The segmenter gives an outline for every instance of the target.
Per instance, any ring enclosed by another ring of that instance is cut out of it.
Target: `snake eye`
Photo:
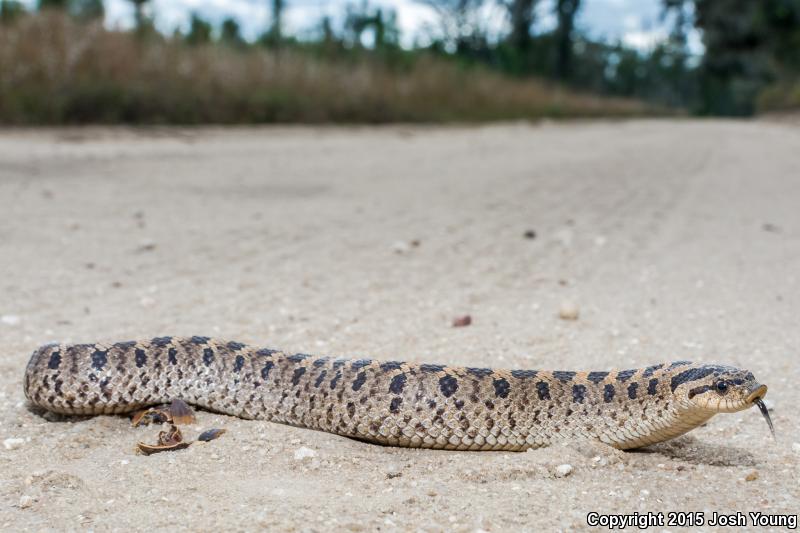
[[[725,393],[728,389],[728,384],[724,381],[718,381],[715,385],[716,390],[720,393]]]

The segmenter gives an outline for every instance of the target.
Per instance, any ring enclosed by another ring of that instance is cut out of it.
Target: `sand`
[[[586,529],[588,513],[703,512],[706,521],[716,512],[798,513],[800,501],[800,369],[800,130],[795,124],[683,120],[492,126],[469,128],[66,129],[0,131],[0,451],[0,530],[169,530],[206,531],[268,529],[286,531],[529,531]],[[323,433],[205,413],[186,432],[190,439],[209,426],[228,429],[220,439],[181,451],[145,457],[134,453],[137,440],[153,440],[158,428],[131,428],[126,418],[51,419],[27,409],[20,380],[30,351],[47,341],[109,341],[195,333],[302,352],[477,366],[602,370],[684,358],[747,367],[768,386],[778,440],[774,442],[757,410],[719,416],[684,437],[642,452],[621,452],[600,446],[562,446],[523,453],[440,452],[378,447]],[[452,319],[470,314],[471,326],[453,328]]]

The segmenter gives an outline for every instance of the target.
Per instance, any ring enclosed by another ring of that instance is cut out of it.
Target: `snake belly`
[[[670,384],[677,372],[685,373],[694,364],[683,361],[660,364],[641,369],[586,372],[474,368],[363,359],[343,359],[294,354],[205,337],[166,337],[111,344],[52,344],[37,349],[32,356],[25,372],[25,395],[35,405],[56,413],[83,415],[126,413],[179,398],[200,408],[248,419],[258,419],[308,428],[384,445],[459,450],[520,450],[545,446],[564,440],[599,440],[620,449],[640,447],[677,436],[705,422],[712,414],[687,410]]]

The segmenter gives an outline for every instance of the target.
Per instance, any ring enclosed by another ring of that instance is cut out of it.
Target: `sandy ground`
[[[800,369],[800,129],[792,124],[727,122],[636,122],[466,128],[0,131],[0,441],[0,530],[93,529],[352,531],[530,531],[585,528],[587,513],[696,511],[786,513],[800,512]],[[20,380],[30,351],[44,342],[118,340],[165,335],[202,334],[304,352],[479,366],[578,369],[633,367],[676,358],[721,362],[747,367],[769,386],[778,441],[773,442],[757,410],[719,416],[687,436],[644,452],[626,453],[594,446],[561,447],[522,453],[454,453],[378,447],[318,432],[203,413],[189,436],[211,426],[229,430],[220,440],[146,458],[133,452],[136,440],[152,440],[158,428],[131,428],[126,417],[48,420],[26,408]],[[579,305],[578,321],[557,318],[562,302]],[[451,328],[453,316],[471,314],[470,327]],[[294,459],[301,446],[315,451],[315,458]],[[571,475],[557,477],[557,466],[571,464]]]

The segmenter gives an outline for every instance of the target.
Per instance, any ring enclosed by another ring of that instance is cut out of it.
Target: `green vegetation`
[[[237,20],[227,17],[217,27],[194,12],[187,31],[167,36],[156,31],[150,0],[130,0],[135,14],[135,29],[128,32],[103,27],[103,0],[40,0],[37,11],[29,14],[16,0],[0,0],[0,122],[18,124],[102,123],[195,123],[461,121],[555,117],[620,116],[690,112],[713,115],[748,115],[760,110],[796,108],[800,99],[800,0],[663,0],[665,22],[673,29],[666,39],[647,52],[589,38],[575,27],[582,0],[553,0],[555,26],[550,31],[535,31],[541,0],[416,0],[435,9],[441,25],[424,46],[402,49],[396,13],[362,2],[346,6],[342,24],[323,17],[314,35],[298,38],[287,33],[282,20],[290,0],[268,0],[274,16],[255,43],[244,40]],[[490,4],[500,9],[509,23],[503,36],[488,31],[483,9]],[[706,51],[700,58],[692,55],[687,44],[691,30],[700,30]]]
[[[21,18],[0,33],[0,120],[7,124],[134,123],[224,124],[282,122],[416,122],[477,121],[550,117],[633,116],[653,113],[649,106],[633,101],[584,95],[542,81],[513,79],[480,66],[466,67],[436,55],[405,52],[397,48],[374,53],[345,48],[339,41],[310,46],[294,45],[279,48],[241,45],[236,28],[228,24],[218,44],[209,24],[195,16],[188,34],[169,37],[154,33],[107,31],[99,22],[81,22],[55,11]]]

